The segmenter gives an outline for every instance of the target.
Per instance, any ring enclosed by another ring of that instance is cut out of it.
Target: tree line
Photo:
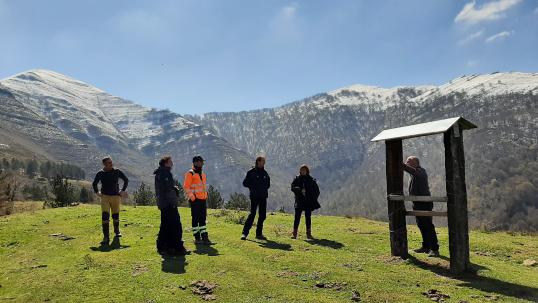
[[[220,192],[214,186],[210,185],[207,189],[208,194],[207,203],[207,207],[211,209],[222,209],[245,210],[250,210],[250,203],[248,197],[242,193],[232,193],[227,201],[225,201]],[[142,182],[139,186],[133,193],[133,203],[136,205],[141,205],[145,206],[152,205],[156,205],[156,197],[154,191],[146,184]],[[188,206],[188,201],[182,186],[178,185],[179,191],[180,206]]]
[[[40,177],[48,179],[53,178],[58,175],[60,175],[70,179],[79,180],[85,179],[85,173],[83,169],[75,165],[60,162],[44,161],[41,162],[35,159],[31,159],[27,160],[15,158],[7,159],[9,158],[3,158],[0,162],[0,170],[9,172],[12,171],[21,171],[30,178]]]

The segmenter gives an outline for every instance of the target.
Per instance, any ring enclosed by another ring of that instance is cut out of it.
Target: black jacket
[[[295,208],[303,210],[315,210],[321,208],[318,200],[320,193],[319,188],[315,179],[309,175],[301,176],[303,175],[297,175],[291,184],[291,189],[295,196]],[[302,193],[304,188],[304,194]]]
[[[97,173],[92,184],[93,189],[96,194],[99,191],[98,188],[99,181],[101,184],[101,193],[105,195],[119,195],[119,179],[122,179],[123,181],[122,191],[125,191],[128,185],[128,179],[121,170],[117,169],[112,169],[114,170],[108,171],[102,170]]]
[[[243,186],[249,188],[251,198],[264,199],[268,198],[268,190],[270,187],[270,177],[265,169],[260,169],[255,167],[248,171],[245,178],[243,182]]]
[[[409,194],[413,196],[429,196],[431,195],[429,187],[428,176],[425,169],[421,167],[414,168],[410,166],[404,164],[404,170],[411,175],[411,180],[409,184]],[[433,208],[433,202],[413,202],[413,210],[422,210],[431,211]]]
[[[159,209],[163,209],[170,206],[174,207],[178,207],[179,198],[178,200],[179,191],[173,178],[170,168],[163,167],[159,167],[154,171],[155,179],[155,189],[157,200],[157,205]]]

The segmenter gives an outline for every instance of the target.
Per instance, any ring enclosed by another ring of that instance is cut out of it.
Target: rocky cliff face
[[[538,126],[538,74],[524,73],[498,73],[460,77],[440,86],[422,86],[387,88],[355,85],[314,96],[276,108],[234,113],[209,113],[202,116],[184,116],[165,110],[150,109],[111,95],[87,84],[50,71],[33,70],[0,81],[0,96],[2,103],[0,130],[0,142],[19,154],[34,153],[41,157],[74,162],[91,172],[99,168],[99,158],[108,153],[136,179],[151,182],[151,173],[160,155],[171,154],[176,160],[176,174],[188,169],[192,155],[201,154],[206,158],[210,182],[226,194],[235,191],[245,191],[241,187],[242,176],[258,154],[266,154],[273,183],[270,205],[273,209],[283,207],[291,211],[293,205],[289,185],[300,164],[309,164],[322,189],[323,213],[361,215],[381,219],[385,219],[384,147],[382,143],[371,143],[370,139],[383,129],[463,115],[480,127],[465,134],[469,199],[473,224],[491,228],[536,229],[538,220],[537,134]],[[444,193],[444,162],[442,140],[439,136],[405,141],[405,155],[417,154],[430,173],[432,190],[440,195]]]

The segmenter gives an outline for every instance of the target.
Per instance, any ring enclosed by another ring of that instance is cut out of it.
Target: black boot
[[[112,214],[113,221],[113,225],[114,231],[116,237],[121,237],[122,235],[119,229],[119,213],[117,214]]]
[[[107,223],[103,223],[102,226],[103,235],[103,239],[100,244],[103,245],[108,245],[110,240],[109,235],[109,224]]]
[[[119,229],[119,221],[115,221],[113,222],[114,232],[116,237],[121,237],[122,235]]]
[[[202,234],[202,241],[204,245],[211,245],[212,243],[209,238],[208,235],[208,233],[206,232]]]

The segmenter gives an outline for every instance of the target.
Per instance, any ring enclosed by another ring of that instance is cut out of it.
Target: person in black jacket
[[[174,179],[171,170],[173,166],[173,162],[170,156],[164,156],[159,162],[159,167],[154,171],[155,179],[155,189],[157,200],[157,205],[161,214],[161,221],[157,241],[157,249],[160,254],[183,255],[189,254],[183,244],[182,237],[182,228],[180,216],[178,211],[179,195],[179,190],[177,183]]]
[[[296,176],[291,185],[291,189],[295,196],[295,216],[292,236],[293,240],[297,238],[298,229],[302,213],[304,210],[307,232],[307,239],[313,239],[311,231],[311,217],[312,211],[321,208],[318,200],[320,193],[316,180],[310,175],[310,171],[308,165],[302,165],[300,168],[300,174]]]
[[[428,176],[425,169],[420,166],[419,159],[414,156],[410,156],[403,165],[403,169],[411,175],[411,180],[409,186],[409,195],[416,196],[431,196],[428,180]],[[433,223],[432,217],[420,216],[416,216],[416,222],[422,236],[423,241],[421,248],[414,250],[418,253],[429,253],[430,256],[434,257],[439,256],[439,246],[434,224]],[[433,209],[433,202],[413,202],[413,210],[430,211]]]
[[[102,212],[102,223],[103,239],[101,242],[102,245],[109,245],[109,227],[110,213],[112,213],[114,232],[116,237],[122,237],[121,233],[119,229],[119,216],[121,200],[126,194],[126,189],[128,185],[128,179],[122,171],[114,167],[111,157],[108,156],[102,159],[103,169],[97,173],[92,184],[94,192],[100,197]],[[123,179],[123,184],[121,192],[119,188],[119,179]],[[101,183],[101,190],[98,189],[98,184]]]
[[[270,187],[270,178],[266,170],[264,169],[265,161],[265,157],[257,157],[254,167],[248,171],[242,185],[248,188],[250,192],[251,208],[250,213],[245,223],[242,234],[241,239],[246,240],[255,218],[257,208],[259,208],[258,221],[256,231],[256,239],[267,240],[263,233],[263,224],[266,217],[267,200],[268,196],[268,190]]]

